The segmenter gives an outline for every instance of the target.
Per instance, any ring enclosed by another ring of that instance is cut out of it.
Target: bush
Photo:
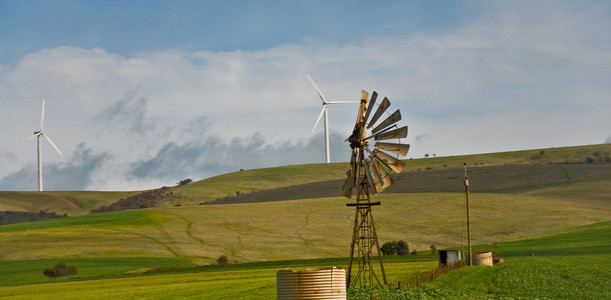
[[[397,243],[397,255],[408,255],[409,253],[409,248],[407,242],[403,241],[404,240],[399,240]]]
[[[384,256],[399,255],[407,255],[409,254],[409,250],[407,242],[401,240],[399,241],[393,241],[384,243],[380,249],[382,253]]]
[[[50,279],[52,279],[60,277],[65,277],[72,276],[77,274],[77,270],[76,267],[72,266],[66,266],[66,264],[62,262],[59,262],[52,268],[45,269],[42,274],[46,276]]]
[[[228,259],[226,255],[223,255],[219,257],[216,262],[218,264],[216,265],[223,266],[227,266],[228,264]]]
[[[397,242],[395,241],[391,241],[393,242],[387,242],[382,245],[381,249],[380,249],[383,255],[386,256],[396,255],[397,253]]]

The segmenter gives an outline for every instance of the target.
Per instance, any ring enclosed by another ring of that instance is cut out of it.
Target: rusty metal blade
[[[401,114],[399,110],[397,109],[396,111],[387,118],[381,123],[372,130],[373,135],[374,134],[392,125],[401,120]]]
[[[367,109],[366,114],[364,118],[364,121],[366,124],[372,111],[378,95],[374,90],[371,96],[371,99],[369,100]]]
[[[379,159],[396,173],[400,173],[403,168],[405,165],[405,163],[397,159],[378,149],[374,149],[373,151],[373,155],[377,157]]]
[[[374,179],[370,169],[369,163],[369,159],[365,159],[364,166],[365,173],[367,177],[367,183],[368,189],[370,194],[375,194],[377,193],[375,187]]]
[[[394,130],[382,133],[380,133],[375,135],[375,140],[382,140],[395,139],[406,138],[408,130],[407,126],[405,126]]]
[[[402,156],[405,156],[409,150],[410,146],[409,144],[386,143],[380,142],[376,142],[375,147],[378,148],[392,152],[398,154]]]
[[[394,183],[394,181],[390,175],[389,176],[389,171],[388,171],[379,165],[377,158],[372,159],[373,165],[380,177],[381,183],[381,190],[385,189]]]
[[[379,167],[375,158],[370,160],[368,158],[367,163],[369,165],[369,169],[373,180],[373,184],[375,193],[379,193],[383,191],[384,190],[383,185],[382,178],[380,172]]]
[[[367,128],[371,128],[377,121],[390,105],[390,101],[385,97],[381,103],[373,116],[371,120],[368,124]]]
[[[355,128],[364,124],[364,119],[365,112],[367,105],[368,92],[363,90],[361,92],[361,99],[359,109],[355,126]]]
[[[347,198],[351,198],[352,193],[352,189],[353,183],[354,181],[352,176],[350,174],[346,179],[346,180],[342,186],[343,196]]]

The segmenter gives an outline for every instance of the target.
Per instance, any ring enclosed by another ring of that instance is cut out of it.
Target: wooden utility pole
[[[467,170],[466,161],[464,164],[464,180],[466,196],[466,205],[467,227],[468,243],[469,259],[469,266],[472,266],[472,256],[471,235],[470,221],[469,202],[469,182],[467,174]]]

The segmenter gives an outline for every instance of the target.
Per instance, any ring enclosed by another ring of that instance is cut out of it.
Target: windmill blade
[[[405,165],[405,163],[393,157],[378,149],[374,149],[372,155],[379,159],[382,162],[395,172],[399,174]]]
[[[380,166],[377,159],[375,157],[373,160],[372,158],[372,163],[373,169],[375,169],[378,174],[380,178],[381,190],[385,189],[394,183],[394,181],[387,170],[381,167]]]
[[[387,118],[381,123],[372,130],[373,135],[374,134],[385,129],[391,125],[392,125],[396,123],[401,120],[401,114],[398,108],[396,111]]]
[[[63,156],[62,152],[59,149],[51,140],[49,137],[48,137],[43,133],[40,134],[51,144],[51,145],[58,153],[59,154],[61,155],[59,156]]]
[[[351,198],[352,189],[356,184],[356,160],[355,162],[356,154],[354,150],[352,152],[350,165],[350,169],[346,172],[347,178],[345,182],[342,187],[344,197]]]
[[[385,97],[381,103],[373,116],[371,120],[368,124],[367,128],[371,128],[377,121],[390,105],[390,101]]]
[[[44,130],[43,129],[44,123],[45,107],[45,100],[42,100],[42,107],[41,114],[40,127],[40,131]]]
[[[312,133],[313,133],[321,119],[327,108],[325,103],[324,105],[323,103],[323,107],[321,111],[313,128],[311,132]]]
[[[369,194],[376,194],[377,192],[375,189],[375,185],[374,180],[369,167],[369,160],[367,159],[365,159],[364,166],[365,174],[367,178],[367,183]]]
[[[386,132],[377,134],[375,136],[375,140],[380,140],[397,139],[406,138],[408,129],[407,126],[406,126]]]
[[[376,142],[375,147],[378,148],[392,152],[398,154],[402,156],[406,156],[407,152],[409,151],[410,145],[408,144],[387,143],[382,142]]]
[[[376,165],[375,159],[371,160],[370,159],[366,159],[366,164],[368,167],[368,169],[372,178],[372,182],[371,184],[374,188],[374,194],[379,193],[380,193],[384,190],[383,186],[382,179],[379,168]]]
[[[309,80],[314,87],[323,103],[327,103],[328,101],[326,99],[309,74],[306,74]]]
[[[343,195],[343,196],[347,198],[351,198],[354,179],[351,175],[348,175],[348,176],[342,187]]]
[[[369,101],[365,117],[364,118],[364,122],[367,123],[367,119],[368,120],[375,103],[378,95],[374,90]]]
[[[365,124],[364,122],[364,118],[367,105],[368,92],[363,90],[361,92],[361,99],[359,109],[357,116],[357,120],[356,121],[355,126],[361,127]]]

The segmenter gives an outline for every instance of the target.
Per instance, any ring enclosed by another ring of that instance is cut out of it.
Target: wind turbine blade
[[[390,105],[390,101],[385,97],[379,106],[371,120],[368,124],[367,128],[371,128],[377,121]]]
[[[366,124],[368,120],[375,103],[378,95],[377,92],[373,91],[371,98],[368,104],[367,111],[364,120]]]
[[[329,101],[325,103],[328,104],[335,104],[352,103],[360,103],[360,101]]]
[[[42,132],[44,124],[45,107],[45,100],[42,100],[42,108],[40,124],[40,129]]]
[[[409,144],[400,144],[390,143],[376,142],[375,147],[378,148],[392,152],[398,154],[402,156],[405,156],[409,150],[410,146]]]
[[[313,128],[311,133],[313,133],[316,128],[322,117],[325,112],[326,108],[326,104],[323,104],[323,107],[321,111]]]
[[[24,142],[31,139],[36,138],[34,137],[38,136],[38,134],[33,134],[35,135],[30,136],[22,141],[23,142]]]
[[[44,133],[40,134],[45,138],[58,153],[59,154],[61,155],[59,156],[63,156],[62,152],[59,149],[51,140],[49,137],[47,137]]]
[[[405,126],[404,127],[398,128],[387,132],[381,133],[375,135],[375,140],[382,140],[395,139],[406,138],[407,136],[408,128],[409,127]]]
[[[380,131],[401,120],[401,114],[399,109],[396,110],[396,111],[387,118],[381,123],[372,130],[373,135],[374,134]]]
[[[324,97],[322,93],[313,80],[309,74],[306,74],[312,85],[313,85],[322,101],[324,102],[322,103],[326,103],[328,102],[325,97]]]

